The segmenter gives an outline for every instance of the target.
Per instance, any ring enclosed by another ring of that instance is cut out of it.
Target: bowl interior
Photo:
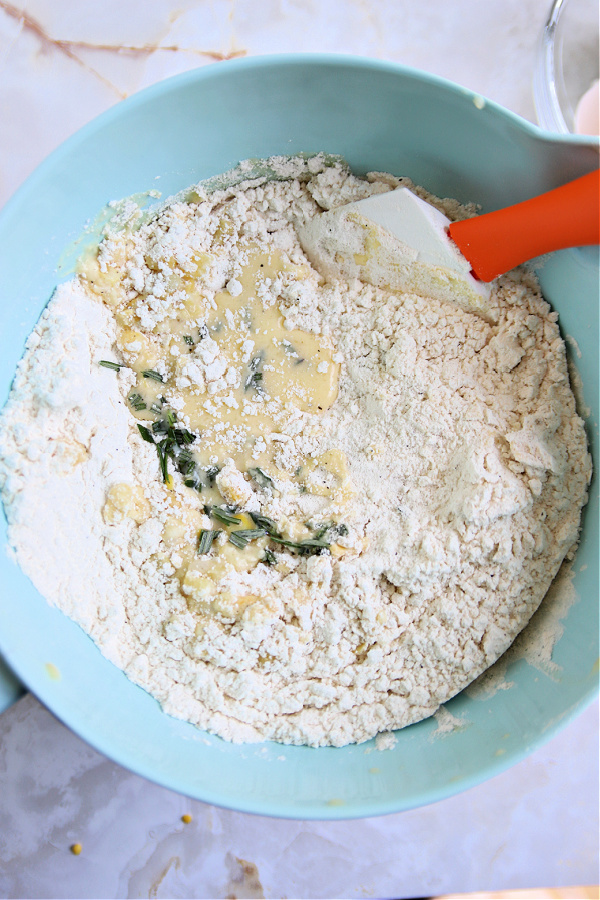
[[[225,171],[242,159],[322,150],[344,155],[355,171],[382,170],[408,176],[441,195],[480,202],[486,211],[533,195],[597,167],[597,150],[582,141],[550,138],[509,113],[441,80],[388,64],[338,57],[272,57],[219,64],[163,82],[112,109],[61,146],[31,177],[0,214],[0,403],[4,402],[26,338],[58,281],[67,277],[82,231],[108,201],[157,188],[165,197],[198,180]],[[597,482],[586,511],[583,539],[572,568],[573,602],[564,620],[564,632],[552,655],[556,666],[545,672],[516,657],[508,667],[512,688],[476,698],[464,692],[446,706],[464,725],[444,735],[433,718],[399,731],[394,749],[378,753],[373,742],[339,749],[229,744],[162,713],[157,703],[103,658],[91,640],[63,614],[49,607],[5,553],[0,563],[0,650],[15,673],[59,718],[101,752],[138,773],[188,796],[244,811],[299,818],[344,818],[398,811],[437,800],[480,782],[520,759],[591,700],[597,688]],[[594,251],[576,250],[557,253],[539,270],[545,295],[560,312],[563,330],[577,341],[577,364],[585,389],[590,441],[596,455],[598,412],[598,260]]]

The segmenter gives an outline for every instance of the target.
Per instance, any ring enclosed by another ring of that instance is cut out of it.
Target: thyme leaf
[[[263,556],[261,560],[264,563],[269,566],[275,565],[277,561],[275,555],[271,549],[266,548]]]
[[[104,360],[100,360],[99,365],[113,370],[118,371],[123,367],[129,368],[126,364],[120,364],[112,361]]]
[[[154,439],[151,433],[148,428],[138,423],[137,426],[140,434],[143,439],[147,442],[153,444],[155,443]]]
[[[162,441],[155,444],[157,451],[159,462],[159,468],[164,482],[167,483],[169,478],[168,467],[168,460],[167,441]]]
[[[259,372],[254,372],[246,379],[245,384],[245,390],[253,389],[259,393],[265,393],[261,383],[263,379],[263,374]]]
[[[265,536],[266,532],[262,529],[258,528],[259,529],[242,529],[229,533],[229,542],[240,549],[245,549],[248,543],[261,537]]]
[[[214,486],[216,477],[220,470],[220,466],[214,465],[212,466],[208,466],[205,470],[209,488],[210,487]]]
[[[200,555],[204,555],[208,554],[212,546],[214,539],[221,533],[220,530],[201,530],[198,537],[197,553]]]
[[[226,525],[237,525],[242,524],[242,520],[240,517],[233,515],[231,511],[225,507],[214,506],[210,510],[210,514],[212,517]]]
[[[130,404],[134,410],[138,411],[145,410],[147,407],[142,397],[139,393],[131,393],[128,398]]]
[[[261,487],[265,488],[273,486],[273,481],[259,466],[254,468],[249,468],[248,473],[253,480]]]
[[[149,369],[142,372],[143,377],[149,379],[162,383],[164,382],[163,377],[159,373],[154,370]]]
[[[278,535],[277,523],[273,520],[267,517],[254,512],[248,513],[258,528],[263,529],[266,533]]]
[[[275,542],[296,551],[301,555],[318,555],[325,551],[329,550],[330,544],[321,540],[309,539],[297,542],[283,538],[277,535],[271,534],[270,539]]]
[[[265,351],[261,351],[251,359],[248,365],[248,370],[250,374],[246,377],[244,384],[245,391],[252,389],[259,393],[265,393],[261,383],[263,379],[263,375],[260,370],[264,361]]]

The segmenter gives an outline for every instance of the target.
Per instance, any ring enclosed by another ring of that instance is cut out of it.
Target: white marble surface
[[[596,708],[589,709],[545,747],[505,773],[461,795],[421,809],[385,817],[328,823],[268,819],[219,809],[184,798],[133,775],[96,753],[61,725],[29,695],[2,715],[0,734],[0,896],[7,898],[190,898],[263,897],[330,898],[412,898],[449,892],[597,883],[598,716]],[[75,841],[82,844],[82,854],[76,858],[68,850]],[[180,821],[185,812],[194,816],[190,825]]]
[[[591,707],[542,749],[495,779],[454,798],[419,810],[376,819],[331,823],[277,821],[220,810],[183,798],[131,774],[97,754],[56,721],[29,695],[0,717],[0,895],[7,898],[28,897],[411,897],[457,891],[594,883],[598,882],[598,708]],[[438,73],[499,102],[527,118],[534,119],[531,82],[536,42],[547,12],[548,0],[350,0],[102,0],[0,0],[0,206],[48,153],[83,124],[124,97],[166,76],[236,55],[310,51],[344,52],[393,60]],[[79,857],[68,852],[74,841],[83,844]],[[194,819],[186,826],[179,817],[188,811]]]
[[[528,118],[534,117],[531,82],[537,40],[547,14],[548,0],[420,0],[269,0],[102,0],[0,0],[0,106],[3,122],[10,122],[10,128],[3,128],[0,150],[0,205],[32,170],[55,147],[87,121],[121,99],[165,77],[231,56],[292,52],[342,52],[387,59],[422,68],[462,84]]]

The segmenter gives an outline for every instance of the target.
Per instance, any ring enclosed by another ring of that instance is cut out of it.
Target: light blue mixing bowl
[[[108,201],[157,188],[165,195],[234,166],[240,159],[322,150],[343,155],[357,173],[375,169],[408,176],[440,195],[479,202],[485,211],[527,198],[598,167],[597,146],[585,139],[552,136],[465,90],[434,77],[390,64],[346,57],[293,56],[260,58],[221,63],[161,83],[116,106],[67,141],[29,179],[0,214],[0,406],[4,401],[26,338],[57,283],[69,274],[63,252]],[[551,677],[520,659],[511,664],[506,677],[515,685],[483,700],[461,694],[446,706],[466,723],[462,729],[434,737],[438,722],[430,719],[400,731],[394,749],[373,753],[374,742],[340,749],[230,744],[165,715],[154,700],[102,657],[90,639],[60,612],[50,608],[3,552],[0,562],[0,650],[12,671],[56,716],[98,750],[137,773],[191,797],[238,810],[295,818],[346,818],[400,811],[441,799],[491,777],[531,752],[594,698],[598,681],[598,500],[596,480],[585,515],[583,535],[573,569],[577,599],[564,619],[564,632],[552,654],[558,668]],[[597,461],[598,395],[598,254],[589,248],[556,253],[540,271],[542,290],[560,314],[563,332],[575,338],[581,354],[575,361],[585,388],[590,443]],[[5,678],[6,701],[14,690]]]

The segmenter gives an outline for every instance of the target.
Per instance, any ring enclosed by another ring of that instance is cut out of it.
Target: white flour
[[[59,288],[31,337],[0,423],[0,483],[16,560],[46,599],[82,625],[108,658],[157,698],[167,712],[231,740],[343,745],[399,728],[430,715],[500,658],[535,612],[563,561],[574,550],[591,470],[582,421],[577,415],[556,320],[529,275],[519,272],[501,278],[493,293],[499,321],[493,325],[458,309],[410,294],[398,295],[361,284],[322,284],[314,271],[306,278],[266,279],[260,290],[264,306],[278,304],[288,325],[331,340],[341,365],[338,400],[322,414],[288,412],[284,434],[277,433],[278,464],[284,472],[335,447],[346,455],[354,492],[342,510],[348,533],[339,538],[340,554],[300,557],[278,552],[279,566],[262,565],[224,580],[232,591],[252,591],[259,599],[234,616],[226,610],[202,616],[189,607],[174,573],[178,560],[165,551],[165,530],[175,501],[202,517],[202,505],[176,475],[172,493],[157,478],[156,450],[141,438],[126,400],[133,383],[130,369],[113,372],[98,365],[99,359],[120,360],[113,314],[79,278]],[[358,180],[341,169],[312,163],[286,164],[288,180],[257,181],[177,204],[129,237],[128,261],[118,261],[131,297],[144,295],[148,329],[163,316],[165,270],[149,257],[173,258],[185,269],[193,253],[206,249],[224,203],[235,227],[222,261],[211,269],[205,289],[212,296],[226,285],[235,297],[244,261],[244,235],[265,248],[276,247],[293,264],[307,264],[292,226],[337,203],[350,201],[397,184],[390,175]],[[299,510],[307,518],[324,514],[323,497],[261,491],[230,463],[219,475],[222,497],[244,495],[237,503],[281,521]],[[125,483],[141,490],[142,508],[106,521],[105,500],[112,487]],[[229,376],[211,353],[194,368],[198,386],[212,398],[210,386]],[[115,264],[123,242],[115,232],[101,249],[101,268]],[[453,218],[470,214],[449,200],[443,208]]]

